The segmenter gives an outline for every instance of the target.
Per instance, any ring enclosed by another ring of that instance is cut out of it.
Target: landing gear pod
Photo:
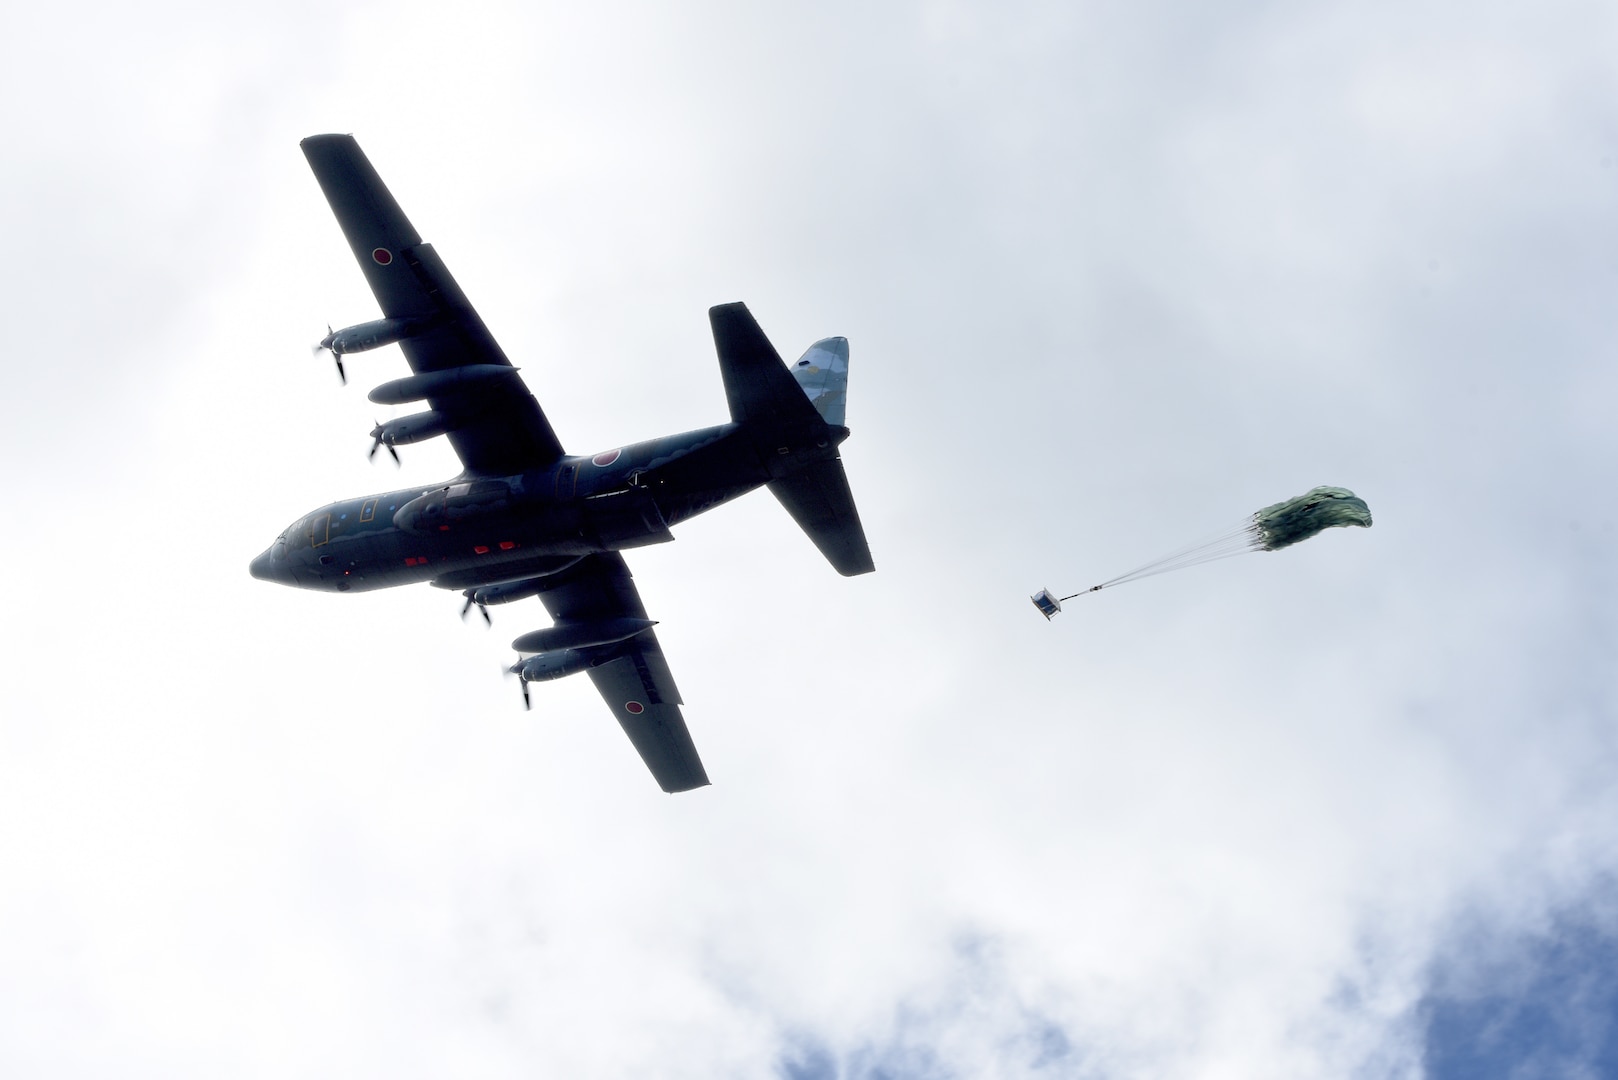
[[[1031,601],[1049,621],[1062,610],[1059,600],[1052,595],[1048,589],[1042,589],[1031,597]]]

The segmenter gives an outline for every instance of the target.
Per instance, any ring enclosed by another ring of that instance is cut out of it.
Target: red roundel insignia
[[[379,247],[374,249],[371,253],[374,261],[380,265],[385,266],[389,265],[392,260],[392,253],[386,248]]]
[[[625,711],[633,715],[638,715],[644,712],[645,706],[641,703],[637,701],[630,701],[625,704]]]
[[[609,466],[619,459],[622,449],[614,449],[614,450],[603,452],[596,455],[591,459],[592,464],[599,467],[604,467]]]

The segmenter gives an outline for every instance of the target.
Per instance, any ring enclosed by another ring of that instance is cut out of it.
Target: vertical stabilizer
[[[709,314],[728,402],[733,421],[759,430],[778,431],[802,431],[820,426],[824,423],[789,373],[779,355],[744,304],[735,303],[711,307]]]

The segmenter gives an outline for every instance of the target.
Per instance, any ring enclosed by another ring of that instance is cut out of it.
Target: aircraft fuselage
[[[461,589],[555,573],[588,554],[633,548],[673,540],[669,527],[751,490],[803,462],[834,455],[848,429],[833,429],[835,440],[821,445],[761,447],[736,422],[643,442],[589,456],[566,456],[545,470],[500,477],[462,475],[449,481],[344,500],[317,508],[296,521],[250,564],[252,576],[302,588],[358,592],[429,581],[446,588]]]

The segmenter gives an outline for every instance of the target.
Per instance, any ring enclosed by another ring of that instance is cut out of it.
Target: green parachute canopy
[[[1061,611],[1061,602],[1115,585],[1255,551],[1275,551],[1313,537],[1328,528],[1352,526],[1371,527],[1372,519],[1368,505],[1346,488],[1321,486],[1304,494],[1264,508],[1248,516],[1239,526],[1212,538],[1195,543],[1080,592],[1058,598],[1043,588],[1030,599],[1048,620]]]
[[[1274,504],[1258,511],[1253,517],[1253,525],[1261,542],[1259,549],[1269,551],[1278,550],[1312,537],[1327,528],[1351,526],[1371,527],[1372,519],[1368,505],[1346,488],[1321,486],[1297,497]]]

